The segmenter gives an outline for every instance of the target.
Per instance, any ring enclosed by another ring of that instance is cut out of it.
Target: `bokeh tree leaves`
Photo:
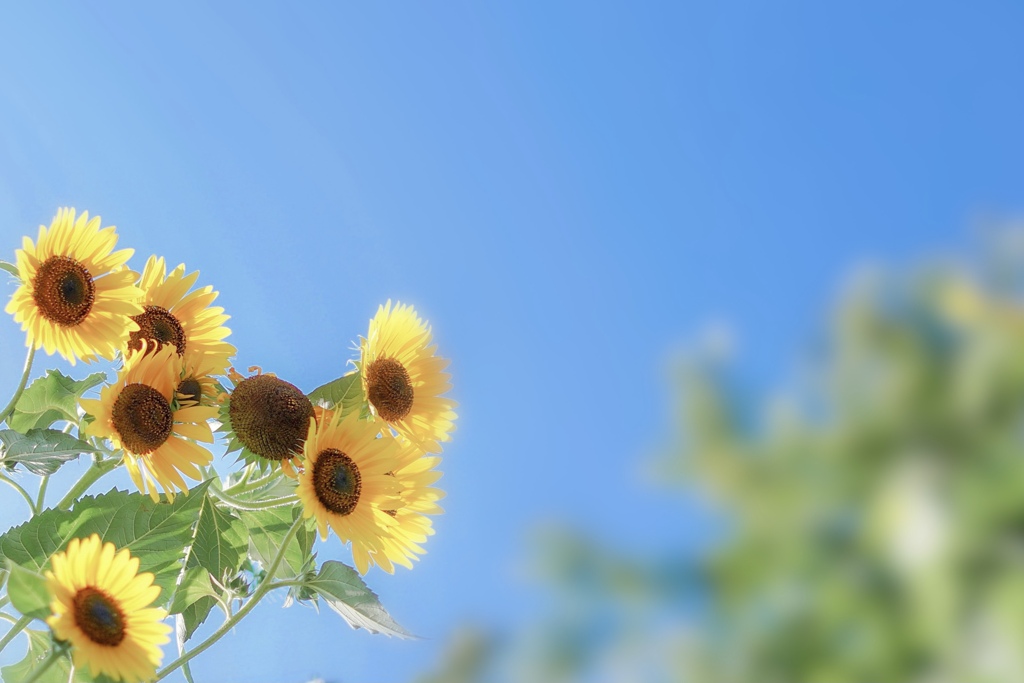
[[[556,533],[538,547],[535,560],[548,592],[547,609],[535,623],[516,632],[476,638],[469,654],[461,647],[439,668],[466,680],[690,680],[714,683],[1024,681],[1024,534],[1024,301],[1019,277],[1008,277],[1003,253],[975,268],[946,263],[902,273],[867,272],[854,280],[779,393],[764,398],[744,389],[727,358],[715,350],[695,350],[681,366],[679,414],[672,447],[656,464],[656,481],[685,493],[677,521],[665,524],[660,552],[637,556],[571,529]],[[711,527],[710,539],[695,550],[682,529],[698,521]],[[1024,273],[1020,262],[1009,270]]]

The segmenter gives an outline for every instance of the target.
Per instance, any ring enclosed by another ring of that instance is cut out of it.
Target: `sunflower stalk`
[[[37,514],[41,512],[45,501],[45,496],[49,481],[49,475],[43,475],[41,479],[35,503],[33,507],[33,513]]]
[[[254,479],[250,479],[251,470],[255,469],[254,465],[247,466],[247,472],[239,481],[232,485],[222,489],[224,493],[235,496],[257,490],[272,484],[282,476],[279,472],[274,472],[266,476]]]
[[[26,490],[19,484],[4,474],[0,474],[0,480],[12,487],[23,497],[28,504],[30,509],[34,513],[35,511],[35,502]]]
[[[72,487],[62,499],[57,503],[56,508],[64,510],[69,509],[78,499],[82,495],[88,490],[91,485],[97,481],[103,476],[117,467],[121,459],[113,458],[108,459],[94,461],[92,465]]]
[[[26,628],[31,621],[31,617],[23,616],[13,624],[11,628],[0,640],[0,652],[2,652],[11,641]]]
[[[228,493],[245,490],[250,480],[252,474],[255,468],[255,463],[249,463],[244,469],[236,482],[229,486],[223,488],[223,490],[230,492]]]
[[[67,644],[56,644],[53,648],[47,658],[24,683],[36,683],[56,661],[65,656],[68,648]]]
[[[269,509],[277,507],[290,506],[296,504],[298,499],[295,495],[291,495],[259,501],[243,501],[213,487],[209,489],[210,494],[221,502],[228,506],[238,510],[249,511],[256,511]]]
[[[35,353],[35,348],[30,346],[27,353],[24,368],[23,374],[13,396],[8,404],[0,414],[0,422],[5,422],[13,412],[26,386],[28,378],[31,372],[33,362]]]
[[[286,550],[300,527],[304,524],[304,518],[300,515],[295,520],[283,539],[277,554],[267,570],[266,578],[255,591],[250,599],[232,616],[225,621],[218,630],[200,644],[160,670],[152,680],[152,683],[159,681],[213,645],[225,635],[252,610],[266,594],[276,587],[272,580],[284,559]]]

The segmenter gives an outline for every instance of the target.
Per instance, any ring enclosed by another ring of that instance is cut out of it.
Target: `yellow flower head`
[[[454,426],[456,402],[441,396],[451,389],[450,375],[444,371],[449,362],[435,355],[436,345],[432,347],[430,327],[417,316],[413,307],[399,303],[392,309],[390,299],[371,320],[367,337],[361,340],[361,357],[358,363],[366,396],[374,415],[425,452],[441,452],[440,442],[448,441]]]
[[[215,376],[221,372],[219,358],[199,351],[187,350],[183,358],[183,365],[182,374],[175,391],[175,395],[180,406],[187,407],[198,405],[205,406],[218,406],[220,390]]]
[[[399,444],[392,438],[379,438],[379,428],[371,422],[362,420],[354,413],[342,418],[339,412],[325,411],[322,423],[311,420],[308,434],[304,444],[303,468],[298,477],[297,495],[304,505],[304,517],[316,517],[321,538],[326,540],[329,526],[344,543],[351,541],[354,561],[359,572],[366,573],[376,558],[390,557],[390,549],[382,540],[397,523],[387,512],[400,504],[393,470],[400,464]],[[378,559],[376,563],[387,569],[391,562],[383,563]]]
[[[59,353],[74,366],[77,359],[91,361],[97,356],[112,359],[126,337],[138,326],[129,318],[142,312],[137,300],[141,291],[134,285],[137,274],[124,267],[134,249],[113,250],[118,239],[113,226],[101,229],[100,216],[90,218],[87,211],[76,217],[75,209],[60,209],[48,229],[40,225],[37,242],[25,236],[22,249],[17,250],[16,259],[21,282],[5,309],[27,334],[26,346],[45,349],[47,354]]]
[[[163,654],[160,645],[168,642],[171,627],[161,622],[168,614],[162,609],[151,606],[161,593],[151,573],[138,573],[139,559],[132,557],[126,548],[118,552],[112,543],[102,543],[98,535],[94,534],[88,538],[71,540],[66,550],[51,557],[51,569],[45,573],[52,598],[51,607],[53,614],[47,620],[57,639],[70,642],[74,664],[77,669],[89,668],[92,676],[105,675],[112,679],[133,683],[152,678],[161,662]]]
[[[157,483],[161,486],[171,501],[176,489],[188,491],[182,474],[198,481],[202,476],[196,465],[208,465],[212,460],[211,452],[190,440],[213,443],[213,436],[207,421],[217,416],[217,408],[212,406],[182,406],[174,398],[182,373],[182,363],[173,345],[167,345],[155,352],[144,349],[129,355],[114,384],[105,386],[98,400],[82,399],[81,406],[96,419],[84,429],[86,434],[111,440],[115,448],[122,448],[125,453],[125,463],[130,476],[140,490],[158,501]]]
[[[258,373],[245,379],[231,367],[228,374],[234,385],[220,411],[220,418],[226,431],[230,436],[227,452],[240,451],[240,459],[267,469],[275,462],[280,463],[286,474],[293,475],[292,465],[298,463],[314,412],[314,407],[306,395],[294,385],[270,373],[263,373],[255,366],[249,369]]]
[[[140,328],[129,336],[128,349],[140,350],[143,340],[154,340],[159,348],[166,344],[175,347],[180,356],[192,350],[205,354],[219,375],[228,366],[228,359],[236,353],[235,347],[223,340],[230,334],[230,329],[223,326],[229,318],[221,307],[210,306],[218,295],[210,285],[190,292],[199,277],[198,271],[185,276],[185,265],[181,264],[168,274],[163,257],[150,256],[139,281],[142,292],[140,302],[145,310],[133,318]]]

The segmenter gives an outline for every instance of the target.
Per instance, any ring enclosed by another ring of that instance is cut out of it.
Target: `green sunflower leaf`
[[[78,401],[87,390],[100,384],[105,380],[106,374],[101,372],[92,374],[82,380],[75,380],[55,370],[51,369],[42,377],[35,380],[24,392],[18,401],[12,414],[7,420],[8,426],[17,431],[25,433],[32,429],[48,427],[58,420],[78,421]]]
[[[216,602],[216,597],[226,601],[232,599],[212,583],[211,576],[216,577],[223,584],[227,584],[238,572],[248,549],[248,532],[244,523],[232,511],[221,509],[207,493],[203,497],[195,532],[186,562],[186,570],[176,588],[171,600],[170,613],[182,615],[184,632],[178,634],[182,642],[187,641],[208,616]]]
[[[214,587],[211,581],[209,572],[200,566],[194,566],[186,571],[176,589],[169,608],[170,614],[180,614],[183,620],[184,632],[177,634],[182,643],[191,638],[195,631],[206,619],[216,604],[219,593]]]
[[[4,261],[0,261],[0,269],[10,274],[16,278],[20,279],[19,271],[16,265]]]
[[[98,452],[93,446],[86,442],[63,432],[51,429],[30,429],[26,434],[10,429],[0,430],[0,464],[11,470],[19,463],[35,475],[50,475],[57,471],[64,463],[77,458],[80,454]]]
[[[111,541],[119,550],[126,548],[140,560],[140,572],[153,572],[156,584],[163,589],[160,605],[167,600],[179,574],[185,548],[192,540],[192,527],[196,524],[209,481],[192,488],[188,495],[179,494],[172,503],[155,503],[147,496],[140,493],[128,493],[114,489],[105,494],[81,498],[70,511],[49,509],[0,536],[0,561],[9,560],[33,571],[42,571],[47,565],[52,554],[65,548],[72,538],[85,538],[96,532],[105,541]]]
[[[415,638],[394,620],[381,604],[376,594],[368,588],[359,575],[354,569],[340,562],[331,560],[324,562],[315,576],[306,580],[303,585],[314,591],[354,629],[363,628],[372,633],[377,633],[404,638]]]
[[[173,614],[181,613],[187,607],[204,598],[218,598],[216,590],[213,586],[208,572],[201,567],[196,566],[189,569],[184,573],[172,599],[168,611]]]
[[[280,507],[257,511],[242,511],[242,518],[249,532],[249,552],[252,559],[260,562],[264,568],[270,565],[277,554],[282,542],[295,519],[303,513],[300,503],[292,507]],[[293,578],[301,575],[313,567],[315,563],[315,555],[311,552],[315,536],[315,521],[311,518],[298,530],[292,542],[288,545],[283,561],[274,578]]]
[[[44,619],[50,615],[50,596],[45,577],[40,573],[24,568],[7,560],[6,566],[9,573],[8,586],[8,594],[14,607],[25,616],[40,619]]]
[[[194,538],[186,567],[202,567],[215,577],[223,577],[227,571],[232,575],[236,573],[245,555],[248,545],[248,535],[245,523],[231,511],[225,510],[217,506],[211,496],[204,494]]]
[[[204,596],[182,609],[179,613],[183,621],[183,625],[184,631],[179,637],[182,644],[186,642],[193,636],[195,632],[206,620],[217,604],[215,599],[210,596]]]
[[[341,414],[346,415],[365,406],[365,401],[361,377],[358,372],[353,372],[327,383],[312,391],[308,396],[309,400],[315,405],[323,405],[333,409],[340,405]]]

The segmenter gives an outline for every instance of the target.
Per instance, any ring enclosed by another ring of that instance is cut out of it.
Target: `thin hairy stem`
[[[0,474],[0,480],[12,487],[25,499],[29,506],[31,512],[35,513],[35,502],[25,489],[15,481],[4,474]]]
[[[232,616],[223,623],[221,627],[202,643],[161,669],[152,680],[152,683],[159,681],[210,647],[226,634],[253,609],[260,600],[276,586],[272,581],[284,558],[286,550],[297,531],[304,522],[304,518],[300,515],[291,526],[284,538],[277,554],[267,570],[266,577],[246,603]]]
[[[31,676],[23,683],[34,683],[40,679],[43,675],[56,661],[64,656],[66,651],[66,647],[57,645],[53,648],[47,658],[39,668],[35,670]]]
[[[69,509],[74,502],[84,493],[88,490],[89,487],[103,476],[114,469],[120,463],[120,459],[112,458],[110,459],[94,461],[92,465],[72,487],[64,497],[60,500],[56,506],[59,509]]]
[[[38,514],[42,511],[45,500],[45,495],[49,480],[49,475],[44,475],[41,480],[38,491],[34,507],[33,506],[34,514]]]
[[[0,413],[0,422],[6,421],[14,410],[17,403],[23,392],[30,374],[35,353],[35,349],[30,347],[26,357],[23,374],[16,390],[8,405]]]
[[[236,509],[248,511],[256,511],[285,506],[292,505],[296,503],[298,499],[296,495],[290,495],[282,497],[260,501],[243,501],[211,486],[208,490],[211,495],[228,506]]]
[[[24,630],[31,621],[31,617],[23,616],[18,621],[13,624],[11,628],[0,640],[0,652],[19,634]]]

